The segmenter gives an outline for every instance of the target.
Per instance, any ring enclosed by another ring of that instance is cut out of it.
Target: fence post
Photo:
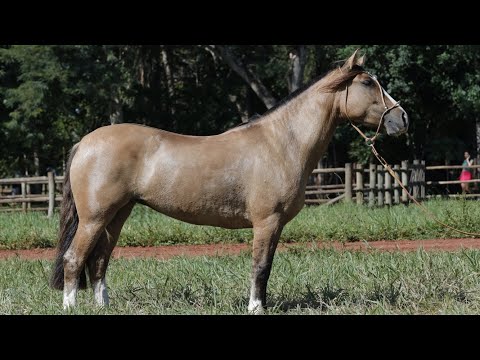
[[[356,169],[357,167],[356,176],[356,203],[360,205],[363,204],[364,196],[363,189],[364,191],[363,180],[363,170],[364,168],[362,164],[357,164]]]
[[[402,175],[401,180],[405,188],[408,189],[408,160],[404,160],[406,161],[402,161],[401,165]],[[404,202],[404,203],[408,202],[408,195],[406,190],[404,189],[402,189],[402,202]]]
[[[30,183],[26,183],[26,193],[28,198],[30,198],[31,192],[31,185]],[[27,203],[27,210],[30,211],[32,206],[32,204],[29,200]]]
[[[418,160],[414,160],[413,163],[412,171],[411,175],[412,187],[413,185],[412,193],[413,197],[418,198],[420,193],[419,182],[419,171],[420,161]]]
[[[350,163],[346,163],[345,166],[345,202],[351,202],[352,200],[352,164]]]
[[[369,167],[369,206],[374,206],[375,204],[375,192],[376,176],[375,171],[376,173],[376,165],[374,164],[370,164]]]
[[[399,204],[400,202],[400,197],[399,184],[397,180],[395,178],[393,189],[394,187],[394,192],[393,190],[394,196],[394,202],[395,204]],[[399,173],[400,167],[397,163],[393,168],[394,172],[397,176],[398,177],[400,173],[400,171]]]
[[[385,204],[388,205],[392,205],[392,177],[388,171],[385,171]]]
[[[21,193],[23,198],[26,198],[26,183],[27,182],[23,181],[21,183]],[[27,204],[26,202],[22,202],[22,211],[25,212],[26,212],[27,208]]]
[[[383,170],[383,166],[381,165],[377,165],[377,198],[379,207],[384,205],[384,191],[383,187],[384,181]]]
[[[325,174],[321,173],[318,173],[315,180],[315,183],[320,186],[323,185],[324,185],[324,180]],[[318,169],[322,169],[324,168],[323,163],[321,158],[318,162],[317,167]]]
[[[50,218],[53,216],[54,207],[55,201],[55,183],[54,174],[51,170],[47,173],[48,177],[48,191],[49,199],[48,212],[47,217]]]

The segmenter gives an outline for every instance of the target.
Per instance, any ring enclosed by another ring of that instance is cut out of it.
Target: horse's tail
[[[75,203],[71,189],[70,178],[70,169],[72,161],[78,148],[79,144],[75,144],[71,149],[64,178],[63,189],[63,199],[60,214],[60,220],[59,239],[57,247],[57,252],[50,284],[53,289],[63,290],[64,284],[64,273],[63,258],[65,253],[69,249],[78,227],[78,216]],[[79,289],[86,289],[86,275],[84,270],[82,270],[80,276]]]

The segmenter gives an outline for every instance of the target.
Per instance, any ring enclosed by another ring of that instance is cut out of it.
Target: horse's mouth
[[[402,127],[402,128],[395,126],[388,126],[390,127],[386,127],[386,131],[389,136],[399,137],[400,136],[408,132],[408,127]]]

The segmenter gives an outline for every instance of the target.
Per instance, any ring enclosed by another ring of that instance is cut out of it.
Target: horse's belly
[[[252,224],[243,206],[239,206],[235,207],[226,205],[221,205],[215,206],[215,202],[207,204],[203,201],[194,201],[186,203],[178,203],[173,204],[168,201],[160,202],[147,200],[141,202],[163,214],[178,220],[198,225],[205,225],[221,227],[233,229],[240,228],[251,228]]]
[[[198,225],[204,225],[220,227],[231,229],[249,228],[253,227],[252,226],[251,222],[243,218],[239,217],[235,217],[215,216],[217,215],[210,216],[206,214],[195,215],[185,214],[170,214],[166,213],[164,214],[179,220],[193,224]]]

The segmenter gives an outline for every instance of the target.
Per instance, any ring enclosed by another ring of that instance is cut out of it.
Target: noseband
[[[350,123],[360,135],[364,138],[368,145],[373,144],[375,140],[378,136],[380,131],[381,125],[383,124],[384,116],[391,110],[395,108],[400,106],[400,102],[396,102],[395,104],[390,107],[386,106],[385,97],[384,91],[380,84],[376,78],[376,77],[371,74],[367,72],[363,72],[369,75],[372,80],[376,83],[380,93],[384,108],[385,109],[381,116],[375,135],[372,137],[367,137],[353,122],[348,115],[347,105],[348,95],[348,85],[346,86],[345,107],[345,114]]]

